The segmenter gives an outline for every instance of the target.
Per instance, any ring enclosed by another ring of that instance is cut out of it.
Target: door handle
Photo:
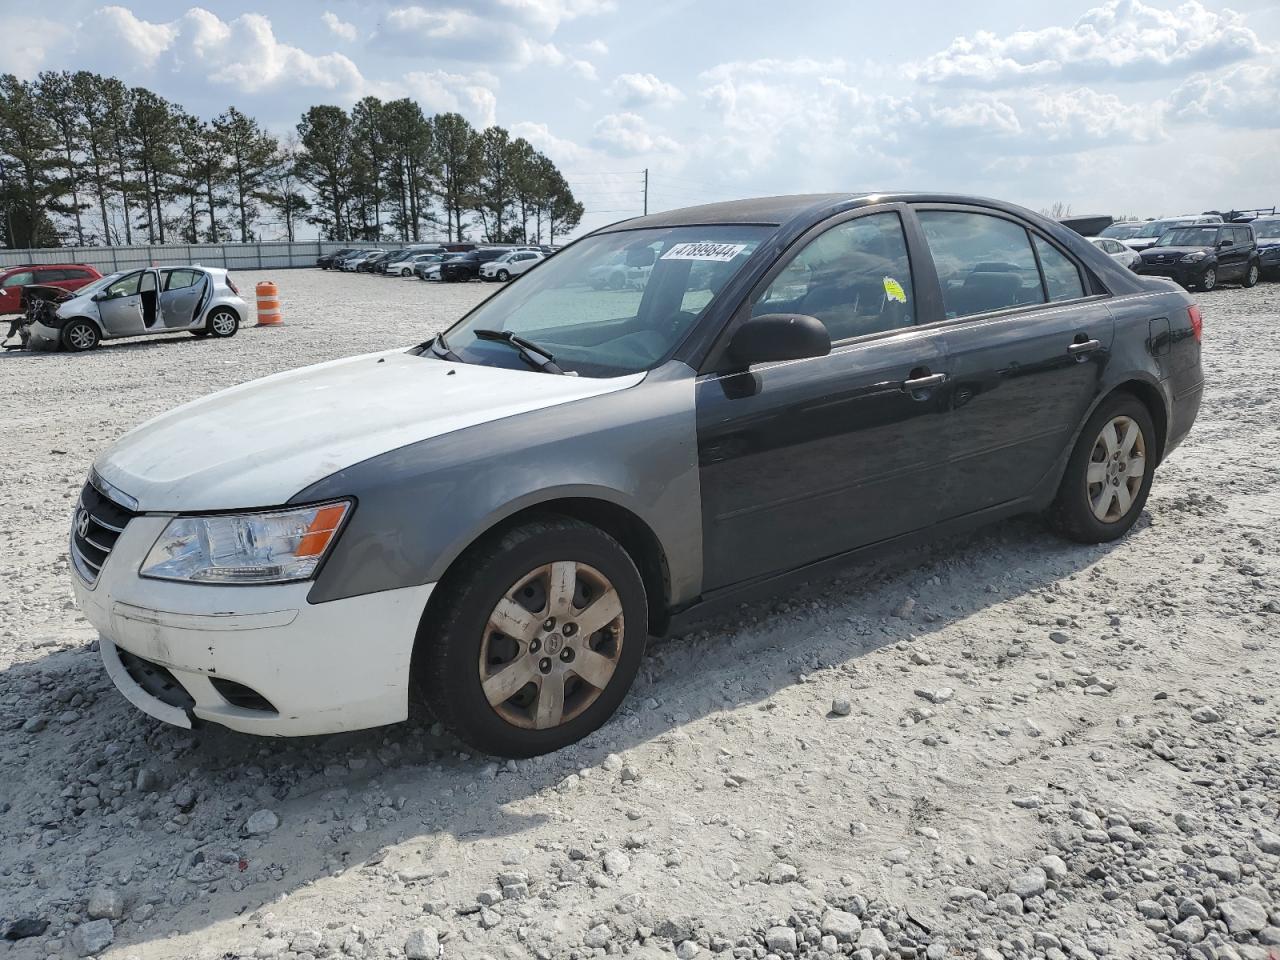
[[[936,373],[905,380],[902,382],[902,389],[909,393],[921,390],[929,389],[941,385],[946,381],[947,377],[946,373]]]
[[[1092,352],[1098,349],[1102,346],[1101,341],[1094,339],[1087,339],[1074,342],[1068,346],[1068,353],[1074,356],[1078,356]]]

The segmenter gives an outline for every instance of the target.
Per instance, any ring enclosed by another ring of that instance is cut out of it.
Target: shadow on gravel
[[[1055,582],[1093,563],[1111,548],[1064,544],[1028,518],[893,557],[741,607],[684,636],[652,644],[633,690],[618,717],[585,741],[554,755],[512,765],[467,754],[459,744],[419,723],[329,737],[266,741],[210,726],[192,733],[165,726],[136,711],[115,692],[91,650],[67,651],[0,671],[0,783],[0,845],[5,850],[0,885],[6,916],[62,919],[84,913],[84,886],[106,881],[126,891],[125,919],[117,924],[115,948],[198,930],[298,891],[323,876],[360,868],[428,877],[451,866],[439,847],[509,837],[518,856],[519,835],[548,821],[511,808],[532,796],[553,791],[575,772],[716,712],[761,703],[815,669],[843,664],[912,635],[925,646],[931,633],[995,604],[1036,592],[1051,600]],[[947,581],[945,609],[923,595],[907,620],[892,613],[935,576]],[[277,813],[281,826],[264,838],[244,835],[248,815],[265,808]],[[172,917],[146,923],[147,903]],[[26,733],[23,724],[38,717],[47,725]],[[18,946],[34,948],[45,939],[37,937]],[[390,863],[384,847],[398,845]]]

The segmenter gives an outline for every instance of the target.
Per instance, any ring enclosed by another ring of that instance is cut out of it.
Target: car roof
[[[691,225],[736,224],[750,224],[779,227],[798,221],[817,222],[843,210],[891,202],[920,203],[948,203],[987,207],[1025,217],[1029,211],[1016,205],[985,197],[941,193],[890,191],[783,195],[707,204],[677,209],[624,220],[599,229],[599,233]]]

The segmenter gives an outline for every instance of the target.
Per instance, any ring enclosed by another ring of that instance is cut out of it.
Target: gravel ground
[[[1280,372],[1280,284],[1203,295],[1208,393],[1193,435],[1159,472],[1145,515],[1124,542],[1095,548],[1062,543],[1028,518],[758,602],[687,636],[654,645],[621,715],[585,742],[553,756],[504,765],[466,754],[436,730],[413,726],[302,741],[262,741],[211,728],[193,734],[162,726],[129,707],[101,672],[90,631],[72,605],[64,543],[70,508],[93,455],[134,423],[194,396],[287,367],[420,340],[491,289],[301,271],[280,274],[287,326],[245,330],[231,341],[160,340],[109,345],[90,355],[0,356],[4,493],[0,503],[0,915],[4,957],[436,957],[582,958],[608,955],[754,958],[1129,957],[1280,958],[1280,752],[1277,748],[1280,400],[1272,386]]]

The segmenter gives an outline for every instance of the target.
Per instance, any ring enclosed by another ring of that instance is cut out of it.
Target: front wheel
[[[91,322],[81,319],[70,322],[63,328],[61,339],[63,346],[72,351],[82,352],[94,349],[100,343],[100,336],[97,329]]]
[[[239,318],[234,312],[226,308],[218,308],[211,312],[206,322],[206,331],[214,337],[224,338],[233,336],[239,329]]]
[[[501,282],[507,282],[510,278],[510,272],[504,269],[500,269],[496,274],[497,280]]]
[[[1217,272],[1215,268],[1209,268],[1205,273],[1199,284],[1200,289],[1205,292],[1211,291],[1216,288],[1217,280]]]
[[[1255,286],[1258,282],[1260,278],[1260,269],[1258,263],[1251,263],[1248,268],[1242,281],[1242,286],[1249,288]]]
[[[604,724],[620,706],[639,669],[647,635],[647,601],[644,584],[633,561],[618,542],[598,528],[567,518],[554,517],[521,525],[477,548],[436,588],[446,592],[443,605],[424,618],[414,653],[414,679],[431,712],[461,739],[483,753],[518,758],[552,752],[577,741]]]
[[[1104,400],[1086,424],[1069,459],[1056,499],[1049,512],[1050,523],[1061,535],[1083,543],[1099,543],[1114,540],[1125,534],[1137,520],[1149,494],[1155,463],[1156,437],[1152,419],[1145,405],[1134,396],[1122,393]]]

